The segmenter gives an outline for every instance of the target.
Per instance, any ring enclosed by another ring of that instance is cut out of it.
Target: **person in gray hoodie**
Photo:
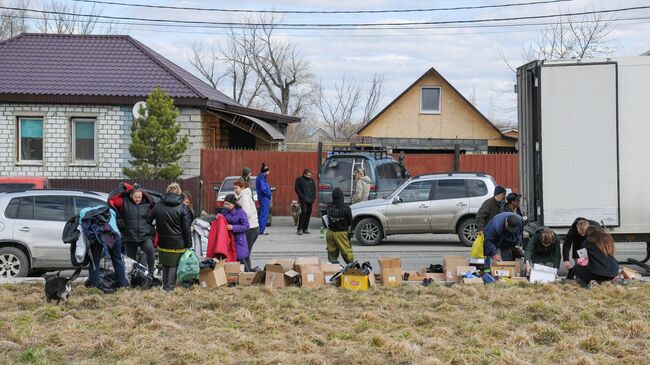
[[[354,175],[355,181],[355,185],[351,201],[352,204],[368,200],[369,196],[370,188],[370,183],[371,181],[369,177],[365,175],[365,172],[363,168],[360,167],[355,170]]]

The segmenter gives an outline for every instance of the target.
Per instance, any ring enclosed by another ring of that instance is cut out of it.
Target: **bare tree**
[[[613,18],[601,13],[596,13],[591,15],[573,16],[562,16],[556,23],[546,26],[540,33],[538,38],[532,41],[522,50],[521,57],[524,62],[529,62],[540,59],[554,60],[558,59],[587,58],[614,53],[616,47],[615,42],[609,37],[614,27]],[[510,58],[499,48],[499,59],[515,74],[517,69],[512,63]]]
[[[45,5],[44,10],[52,13],[43,13],[41,18],[37,23],[37,29],[41,32],[45,33],[66,34],[111,34],[116,30],[112,22],[100,23],[100,19],[101,11],[94,6],[88,7],[84,7],[77,3],[73,3],[55,0],[51,0],[51,3]]]
[[[26,11],[24,10],[0,9],[0,40],[6,39],[27,31],[28,27],[27,20]],[[29,1],[25,0],[15,0],[8,2],[0,0],[0,5],[14,8],[25,9],[29,7]]]
[[[322,82],[318,87],[317,94],[316,108],[322,121],[324,129],[336,142],[349,140],[355,133],[358,125],[353,118],[360,105],[362,98],[361,88],[357,82],[350,81],[343,77],[341,81],[334,84],[334,90],[333,95],[329,96],[322,86]]]
[[[382,74],[374,73],[369,87],[365,95],[364,114],[363,112],[362,123],[366,123],[372,119],[376,113],[380,102],[382,98],[383,94],[383,87],[384,75]]]

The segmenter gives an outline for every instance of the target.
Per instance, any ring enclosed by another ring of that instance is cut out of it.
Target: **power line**
[[[408,9],[392,9],[370,10],[266,10],[244,9],[209,8],[156,5],[127,3],[114,1],[88,0],[73,0],[77,2],[110,5],[162,9],[201,11],[232,13],[257,13],[280,14],[367,14],[400,13],[430,12],[441,11],[473,10],[477,9],[502,8],[566,2],[570,2],[575,0],[542,0],[538,1],[489,5],[467,6],[432,8]]]
[[[582,12],[524,16],[514,17],[461,20],[410,22],[380,23],[283,23],[273,24],[274,28],[281,29],[319,28],[330,29],[339,29],[343,27],[358,29],[386,29],[387,26],[397,26],[406,28],[412,26],[457,24],[463,24],[486,23],[522,20],[543,19],[584,15],[603,14],[639,10],[650,9],[650,6],[637,6],[633,7],[600,10],[586,11]],[[212,25],[216,27],[234,27],[247,28],[260,26],[269,26],[269,24],[261,23],[231,22],[220,22],[185,20],[155,19],[150,18],[124,17],[90,14],[81,14],[69,12],[64,12],[0,6],[0,9],[24,11],[45,14],[67,15],[71,16],[97,18],[117,20],[126,20],[156,23],[189,24]]]

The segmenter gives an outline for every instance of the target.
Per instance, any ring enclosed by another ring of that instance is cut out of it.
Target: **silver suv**
[[[67,269],[72,267],[70,259],[70,246],[62,242],[62,233],[67,220],[85,208],[102,205],[106,205],[108,194],[73,190],[20,190],[0,194],[0,277],[22,277],[32,274],[37,274],[50,270]]]
[[[376,245],[386,236],[395,234],[446,233],[457,233],[462,244],[470,247],[477,236],[476,213],[484,201],[492,196],[496,184],[491,176],[480,173],[449,173],[441,174],[420,175],[409,179],[394,191],[382,199],[371,200],[352,205],[354,237],[363,245]]]

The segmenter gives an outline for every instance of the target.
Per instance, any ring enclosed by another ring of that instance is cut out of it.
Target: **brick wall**
[[[0,174],[4,176],[44,176],[50,178],[123,178],[122,168],[129,165],[130,154],[128,150],[132,121],[131,106],[67,105],[37,104],[0,104]],[[42,117],[44,122],[43,129],[44,136],[43,163],[38,165],[26,165],[18,162],[17,147],[17,121],[19,117]],[[200,172],[200,152],[202,145],[201,115],[198,108],[182,108],[178,120],[183,126],[181,135],[189,135],[188,149],[180,161],[184,171],[183,177],[197,176]],[[81,165],[73,162],[71,121],[72,117],[87,117],[96,119],[96,159],[95,163]]]

